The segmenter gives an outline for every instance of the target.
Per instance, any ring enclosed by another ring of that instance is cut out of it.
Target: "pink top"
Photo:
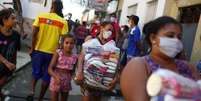
[[[77,59],[77,55],[73,54],[70,56],[65,56],[62,49],[58,49],[57,52],[59,56],[59,58],[58,58],[56,67],[60,69],[72,70],[74,66],[76,63]]]

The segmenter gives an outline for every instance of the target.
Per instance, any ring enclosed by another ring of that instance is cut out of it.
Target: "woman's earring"
[[[153,45],[157,44],[156,43],[156,41],[152,41]]]

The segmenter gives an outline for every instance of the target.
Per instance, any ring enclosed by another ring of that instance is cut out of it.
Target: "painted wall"
[[[39,14],[43,12],[49,12],[51,7],[51,4],[52,0],[47,0],[47,4],[45,8],[44,5],[44,4],[35,3],[30,1],[31,0],[21,0],[23,12],[23,17],[31,19],[35,19],[35,17]],[[3,4],[3,7],[4,6],[7,8],[13,8],[13,6],[9,4],[4,4],[2,3],[7,2],[12,2],[12,0],[0,0],[0,4]],[[0,9],[4,8],[1,6],[0,5]]]
[[[120,23],[121,25],[128,24],[128,20],[126,16],[128,15],[128,7],[134,5],[138,4],[137,5],[136,15],[138,15],[140,19],[139,24],[139,25],[141,29],[146,22],[145,21],[146,12],[148,12],[148,10],[147,6],[148,2],[150,2],[153,0],[124,0],[123,6],[122,8],[122,12],[120,20]],[[165,6],[166,0],[158,0],[157,8],[156,13],[156,14],[155,18],[163,15],[164,13]]]
[[[191,57],[191,61],[194,65],[195,64],[200,60],[201,60],[201,16],[200,14],[200,19],[198,25],[196,34],[194,42],[193,49]]]
[[[0,4],[4,6],[7,8],[13,8],[12,5],[8,4],[2,4],[5,2],[12,2],[12,0],[0,0]],[[2,8],[4,7],[0,6],[0,9],[4,9]]]
[[[85,7],[80,5],[80,4],[74,2],[76,1],[72,2],[71,0],[62,0],[63,2],[64,9],[63,10],[64,15],[67,15],[68,13],[72,13],[72,20],[76,21],[74,20],[78,19],[81,20],[82,14],[85,9]]]
[[[167,0],[166,2],[164,14],[165,15],[171,16],[175,18],[178,18],[179,14],[179,8],[181,7],[185,7],[195,5],[201,4],[201,0],[181,0],[183,1],[179,0],[181,1],[177,0]],[[199,20],[195,34],[195,39],[193,43],[193,47],[190,59],[190,61],[192,64],[196,64],[200,59],[201,61],[201,44],[200,46],[201,42],[200,40],[201,34],[201,17],[200,15],[200,20]]]
[[[21,0],[23,12],[23,16],[30,19],[34,19],[37,15],[43,12],[49,12],[51,7],[51,4],[52,0],[47,0],[47,4],[45,8],[44,5],[45,4],[40,4],[32,2],[29,1],[31,0]]]

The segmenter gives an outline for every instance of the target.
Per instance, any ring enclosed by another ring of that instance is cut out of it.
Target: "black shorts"
[[[10,71],[5,65],[1,64],[0,65],[0,78],[5,77],[5,76],[8,77],[12,75],[13,71]]]

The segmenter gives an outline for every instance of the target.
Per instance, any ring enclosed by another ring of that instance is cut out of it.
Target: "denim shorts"
[[[35,80],[41,79],[46,82],[49,83],[50,81],[50,77],[48,73],[48,67],[52,58],[53,55],[51,54],[38,51],[33,51],[31,55],[32,61],[32,75]]]

